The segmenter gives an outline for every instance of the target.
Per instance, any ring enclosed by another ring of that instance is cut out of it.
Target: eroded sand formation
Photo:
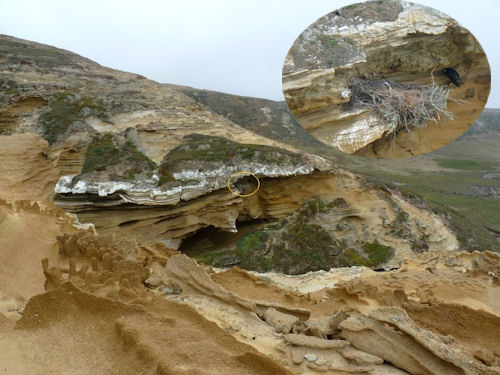
[[[46,292],[31,298],[13,329],[14,316],[2,317],[3,331],[0,341],[2,365],[10,373],[47,373],[56,371],[78,373],[210,374],[221,373],[265,374],[320,373],[343,374],[352,373],[389,374],[417,373],[498,374],[500,307],[499,256],[493,253],[447,254],[432,252],[412,257],[397,271],[378,273],[363,268],[334,270],[285,278],[281,275],[253,274],[237,269],[223,271],[200,267],[194,260],[159,243],[148,243],[138,246],[135,242],[111,236],[97,236],[91,231],[81,231],[59,237],[59,260],[66,260],[65,266],[42,260]]]
[[[74,119],[67,134],[58,136],[50,145],[33,133],[51,95],[41,101],[32,98],[54,88],[44,81],[13,94],[3,93],[0,119],[13,133],[0,136],[2,162],[0,166],[0,359],[0,372],[11,374],[327,374],[500,374],[500,256],[491,252],[463,253],[456,235],[443,218],[395,191],[369,183],[362,177],[329,165],[324,159],[300,153],[285,145],[288,152],[259,148],[257,154],[247,154],[264,182],[260,191],[247,199],[235,197],[221,186],[216,172],[212,184],[193,190],[182,199],[168,202],[155,200],[154,189],[169,189],[184,178],[172,179],[147,192],[122,185],[112,193],[66,192],[65,211],[53,204],[53,193],[59,176],[80,174],[93,130],[87,127],[89,118]],[[276,272],[256,273],[235,268],[219,269],[198,264],[195,260],[167,245],[209,225],[228,231],[238,230],[238,220],[284,219],[310,198],[343,201],[339,206],[313,217],[340,238],[361,237],[388,243],[398,251],[388,272],[378,272],[366,267],[346,267],[291,276]],[[64,69],[80,71],[91,82],[114,80],[103,76],[103,69],[79,57],[79,65],[50,70],[51,78],[67,77]],[[191,123],[197,134],[203,133],[204,124],[193,125],[202,118],[215,116],[208,108],[200,106],[185,113],[184,123]],[[185,99],[173,88],[164,89],[136,77],[148,96],[171,94],[180,107]],[[17,68],[20,76],[41,81],[40,67],[8,65],[3,74]],[[279,143],[236,127],[229,129],[221,125],[235,141],[234,134],[251,134],[253,142],[280,147]],[[102,179],[99,170],[80,176],[85,181],[108,183],[115,187],[128,181]],[[412,246],[412,241],[425,237],[426,247],[420,255]],[[136,82],[130,74],[108,71],[113,76]],[[160,153],[141,142],[137,143],[161,161]],[[278,169],[273,160],[261,163],[273,153],[283,164]],[[166,152],[182,144],[180,139],[164,146]],[[103,166],[121,174],[121,163]],[[220,173],[219,161],[204,161]],[[186,168],[176,157],[177,164],[165,163],[173,168]],[[295,160],[294,173],[285,173]],[[14,113],[22,104],[30,107]],[[225,137],[219,131],[212,136]]]

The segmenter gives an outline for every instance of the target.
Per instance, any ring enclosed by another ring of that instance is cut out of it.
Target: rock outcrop
[[[369,243],[378,243],[397,249],[396,256],[386,267],[397,267],[401,258],[410,253],[439,249],[450,251],[458,249],[458,243],[454,234],[440,217],[424,209],[413,206],[397,193],[368,186],[366,181],[352,174],[340,171],[335,174],[317,174],[267,179],[262,177],[260,189],[252,196],[244,198],[233,195],[227,187],[211,192],[189,190],[189,184],[177,190],[177,196],[158,190],[148,190],[127,192],[126,185],[109,185],[123,189],[108,195],[99,196],[98,191],[91,194],[58,194],[56,202],[70,212],[76,213],[81,223],[93,223],[100,234],[117,233],[140,241],[159,240],[177,248],[185,238],[208,226],[229,232],[237,232],[240,225],[261,219],[275,221],[285,219],[309,201],[319,199],[327,202],[344,201],[343,205],[305,217],[303,224],[318,225],[349,247],[360,247]],[[252,270],[253,259],[260,257],[260,253],[249,254],[245,262]],[[335,263],[326,263],[322,267],[334,267]],[[184,189],[189,193],[181,200]],[[294,268],[301,269],[300,261]],[[287,219],[292,223],[297,219]],[[230,175],[231,170],[225,174]]]
[[[429,331],[424,330],[413,324],[403,309],[392,307],[374,310],[369,317],[359,316],[350,317],[341,323],[342,331],[341,336],[354,346],[366,352],[371,353],[413,374],[423,373],[436,374],[497,374],[500,368],[494,369],[481,363],[474,363],[464,356],[454,351],[451,351],[439,336]]]
[[[402,259],[411,254],[437,249],[452,251],[459,247],[452,232],[447,231],[444,224],[438,216],[431,214],[424,209],[411,206],[396,192],[373,188],[363,187],[363,181],[357,180],[351,175],[345,174],[337,176],[309,176],[309,183],[313,188],[321,183],[329,183],[331,190],[316,190],[313,198],[296,208],[294,213],[275,223],[260,228],[241,238],[232,250],[208,252],[198,257],[199,260],[220,267],[236,265],[245,269],[259,271],[275,271],[290,274],[300,274],[310,271],[356,265],[369,266],[376,269],[389,269],[398,267]],[[358,202],[371,201],[369,208]],[[207,246],[202,237],[198,239],[200,245]],[[190,243],[192,253],[196,244]],[[338,186],[340,181],[345,186]]]

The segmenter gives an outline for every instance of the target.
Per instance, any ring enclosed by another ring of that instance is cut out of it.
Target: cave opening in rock
[[[214,252],[221,251],[232,248],[236,245],[237,241],[249,233],[257,230],[271,223],[271,221],[264,219],[253,219],[255,220],[236,221],[237,232],[230,232],[224,231],[211,225],[205,228],[199,230],[190,236],[184,239],[178,249],[180,251],[191,257],[196,257],[208,252]]]

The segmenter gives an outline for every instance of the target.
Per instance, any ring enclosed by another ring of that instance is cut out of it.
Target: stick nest
[[[429,121],[439,122],[442,115],[453,120],[453,114],[446,110],[447,106],[447,101],[450,90],[447,86],[441,86],[433,84],[432,86],[410,86],[388,80],[366,80],[354,79],[349,82],[349,87],[351,91],[351,96],[350,103],[353,108],[369,108],[388,125],[388,130],[387,134],[395,133],[405,128],[410,134],[414,128],[422,128],[426,126]]]

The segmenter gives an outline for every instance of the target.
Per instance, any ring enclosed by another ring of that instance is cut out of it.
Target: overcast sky
[[[327,0],[204,0],[140,0],[86,0],[82,1],[54,0],[0,0],[0,33],[48,44],[75,52],[106,66],[143,75],[160,83],[172,83],[242,95],[283,100],[281,88],[281,70],[284,58],[297,36],[318,18],[336,9],[357,1]],[[500,13],[500,0],[420,0],[419,3],[439,9],[458,21],[476,36],[488,56],[492,73],[492,89],[487,106],[500,108],[500,54],[498,31],[498,17]]]

